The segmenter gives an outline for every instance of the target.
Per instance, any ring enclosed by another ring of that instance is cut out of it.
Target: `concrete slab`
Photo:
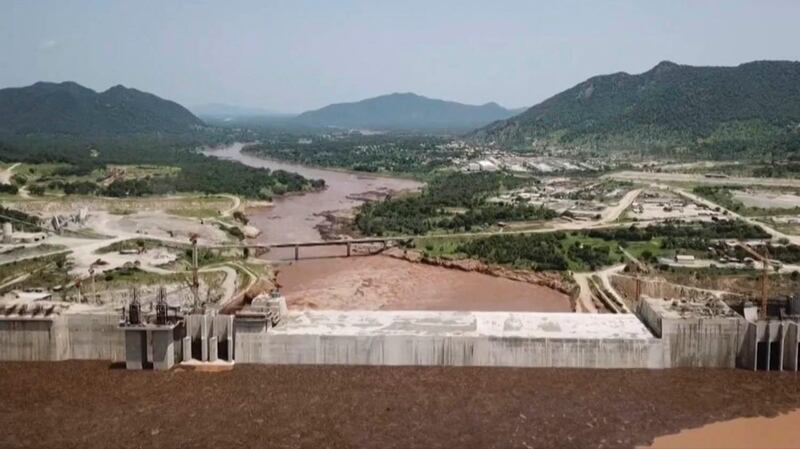
[[[486,366],[620,368],[662,368],[662,343],[633,315],[611,315],[556,313],[391,311],[305,311],[291,312],[274,329],[252,320],[237,321],[236,338],[236,361],[242,363],[388,365]]]
[[[370,311],[290,311],[280,324],[268,332],[273,335],[394,335],[423,336],[466,336],[539,338],[556,339],[609,339],[656,340],[652,334],[636,316],[629,314],[522,313],[510,312]]]

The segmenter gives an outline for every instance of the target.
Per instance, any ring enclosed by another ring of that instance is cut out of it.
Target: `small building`
[[[690,263],[695,261],[695,256],[691,255],[683,255],[677,254],[679,255],[675,255],[675,261],[678,263]]]
[[[487,171],[491,172],[499,170],[498,166],[494,163],[488,160],[482,160],[477,162],[477,163],[479,167],[479,171]]]

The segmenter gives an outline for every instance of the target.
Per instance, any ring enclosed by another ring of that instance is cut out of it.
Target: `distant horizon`
[[[331,103],[299,111],[293,111],[277,110],[264,105],[257,105],[241,104],[219,101],[196,103],[184,103],[165,95],[141,89],[136,86],[131,86],[120,83],[116,83],[104,88],[96,88],[75,80],[52,81],[48,80],[37,80],[24,85],[10,86],[0,86],[0,89],[28,87],[40,82],[58,84],[72,82],[99,93],[106,91],[116,86],[121,86],[152,94],[164,99],[174,101],[194,113],[196,109],[212,106],[228,107],[245,110],[259,110],[260,114],[279,116],[296,116],[306,112],[312,111],[336,104],[354,103],[375,98],[399,94],[410,94],[431,99],[460,103],[466,105],[480,106],[494,103],[509,111],[525,110],[539,103],[522,106],[508,106],[496,101],[490,101],[479,104],[464,102],[457,99],[439,98],[422,93],[406,91],[395,91],[373,96]],[[616,73],[624,73],[632,75],[637,75],[648,71],[660,64],[667,62],[682,66],[703,67],[735,67],[745,64],[764,61],[781,62],[800,62],[800,60],[778,60],[756,59],[749,61],[745,61],[731,65],[696,65],[667,60],[662,60],[642,72],[633,73],[624,71],[619,71],[592,75],[576,83],[576,85],[592,77],[608,75]],[[553,93],[540,101],[544,101],[562,91]]]
[[[800,15],[800,2],[788,1],[757,2],[744,0],[658,3],[629,1],[589,3],[571,0],[556,3],[508,0],[501,8],[481,2],[446,0],[434,3],[410,0],[402,4],[349,0],[334,3],[307,0],[285,3],[236,0],[227,4],[179,1],[165,3],[149,0],[134,3],[42,0],[35,2],[0,0],[0,86],[21,87],[40,81],[58,82],[71,80],[100,92],[118,83],[190,106],[217,103],[295,114],[332,104],[357,101],[396,92],[413,92],[422,96],[473,105],[495,102],[509,109],[530,107],[593,76],[619,72],[642,73],[664,60],[692,66],[732,66],[755,60],[800,60],[800,29],[795,22]]]

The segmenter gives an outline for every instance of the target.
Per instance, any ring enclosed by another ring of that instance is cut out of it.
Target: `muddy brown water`
[[[568,296],[549,288],[477,273],[464,272],[377,256],[342,258],[346,250],[342,247],[322,247],[318,248],[301,248],[301,260],[280,267],[278,280],[290,306],[326,309],[387,309],[543,311],[550,312],[571,311]],[[308,178],[325,180],[327,188],[323,191],[277,198],[272,207],[249,210],[248,215],[252,224],[264,233],[255,240],[260,243],[277,243],[322,240],[316,227],[325,219],[318,214],[329,211],[351,209],[364,203],[352,197],[366,192],[381,191],[397,192],[419,189],[423,184],[412,180],[373,176],[314,168],[241,154],[243,144],[238,143],[206,153],[217,157],[239,161],[247,165],[294,172]],[[270,251],[268,258],[277,261],[293,260],[295,250],[287,248]]]
[[[340,259],[324,259],[308,260],[279,267],[278,282],[290,308],[381,310],[455,310],[571,312],[571,305],[567,295],[546,287],[479,273],[469,272],[410,262],[386,256],[371,256]]]
[[[702,427],[684,430],[678,433],[656,438],[653,445],[646,447],[652,449],[681,449],[685,448],[702,449],[754,449],[795,448],[800,447],[800,408],[793,411],[773,417],[757,417],[741,418],[709,424]]]
[[[255,240],[260,243],[277,243],[321,240],[320,233],[314,228],[325,220],[319,214],[327,211],[348,210],[360,205],[364,202],[350,197],[370,191],[401,191],[419,189],[423,184],[412,180],[374,176],[314,168],[305,166],[260,158],[241,153],[244,144],[236,143],[224,148],[207,152],[207,154],[221,158],[235,160],[247,165],[297,173],[307,178],[325,180],[327,188],[322,191],[276,198],[272,207],[249,211],[248,216],[252,225],[264,232]],[[303,248],[303,254],[311,256],[319,249]]]
[[[795,373],[697,369],[649,370],[538,369],[454,367],[394,367],[237,365],[233,370],[214,373],[190,371],[139,372],[116,369],[101,361],[68,361],[60,362],[0,362],[0,386],[4,387],[0,408],[0,448],[217,448],[481,448],[632,448],[650,445],[656,437],[736,419],[784,414],[800,407],[800,391]],[[726,434],[706,435],[699,442],[659,447],[796,447],[797,439],[773,440],[774,427],[761,423],[741,432],[748,436],[729,446]],[[797,422],[788,421],[782,432],[797,432]]]

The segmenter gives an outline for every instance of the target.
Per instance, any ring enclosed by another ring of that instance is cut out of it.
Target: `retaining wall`
[[[124,336],[118,327],[118,314],[69,314],[50,317],[0,317],[0,360],[9,361],[53,361],[73,359],[92,359],[118,361],[125,360]]]
[[[746,333],[746,321],[740,317],[723,317],[675,316],[662,310],[660,305],[665,302],[660,299],[645,298],[638,304],[637,313],[656,336],[660,337],[663,345],[663,364],[664,368],[686,367],[734,368]]]

